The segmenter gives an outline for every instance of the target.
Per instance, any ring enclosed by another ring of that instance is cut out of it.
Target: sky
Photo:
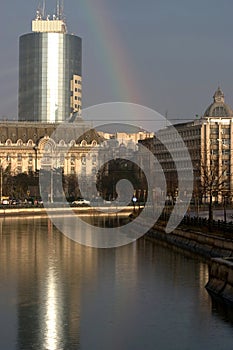
[[[233,75],[232,71],[233,53],[233,32],[232,28],[233,6],[232,0],[143,0],[64,0],[64,10],[68,31],[82,37],[83,53],[83,108],[105,102],[132,102],[151,108],[168,117],[173,122],[194,119],[196,114],[201,115],[212,101],[212,97],[219,84],[225,95],[225,101],[233,107]],[[20,35],[31,31],[31,21],[34,17],[39,1],[35,0],[1,0],[0,14],[1,18],[0,25],[1,50],[0,59],[0,118],[17,119],[18,61],[18,40]],[[46,12],[52,14],[56,6],[56,0],[47,0],[46,7]]]

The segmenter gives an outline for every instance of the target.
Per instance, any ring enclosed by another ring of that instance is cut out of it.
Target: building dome
[[[213,97],[214,101],[206,110],[204,114],[204,117],[220,117],[224,118],[229,117],[233,117],[233,112],[231,108],[228,104],[225,103],[224,95],[219,86]]]

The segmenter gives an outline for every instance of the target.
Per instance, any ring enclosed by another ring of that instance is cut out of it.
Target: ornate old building
[[[226,196],[228,200],[232,200],[233,188],[233,112],[230,106],[225,103],[225,99],[222,91],[219,86],[213,97],[213,101],[204,113],[202,117],[191,122],[177,124],[171,127],[169,126],[163,129],[159,130],[153,138],[141,142],[152,151],[161,164],[167,183],[167,193],[171,196],[179,196],[181,199],[185,197],[187,191],[179,192],[179,182],[177,168],[182,175],[182,180],[184,183],[186,178],[188,187],[189,181],[186,176],[190,170],[190,163],[188,158],[185,154],[182,142],[177,141],[175,135],[178,132],[188,150],[191,159],[194,178],[193,196],[206,201],[211,195],[215,201],[222,201]]]
[[[60,124],[51,123],[21,122],[0,122],[0,158],[1,166],[4,170],[9,164],[13,174],[32,171],[35,172],[41,168],[41,160],[45,152],[44,148],[50,137],[55,131]],[[96,164],[88,154],[91,148],[93,153],[94,148],[102,139],[94,129],[86,133],[86,124],[79,118],[77,124],[69,123],[65,124],[62,130],[64,137],[57,142],[61,147],[66,144],[65,139],[67,135],[70,140],[70,146],[66,156],[64,159],[60,159],[58,166],[64,168],[64,174],[69,174],[76,173],[80,167],[85,166],[87,176],[91,172],[92,172]],[[78,127],[80,136],[78,139],[72,139],[72,133],[74,126]],[[54,143],[51,138],[50,142]]]

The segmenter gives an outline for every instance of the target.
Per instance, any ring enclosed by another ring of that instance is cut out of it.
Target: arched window
[[[59,142],[59,146],[63,146],[64,148],[65,144],[64,140],[60,140]]]
[[[12,140],[11,139],[7,139],[6,144],[6,146],[11,146],[12,144]]]
[[[23,145],[23,141],[20,139],[18,139],[17,142],[17,146],[22,146]]]
[[[29,147],[32,147],[33,146],[33,142],[30,138],[27,143],[28,148]]]
[[[87,146],[87,141],[86,140],[82,140],[81,145],[82,146]]]

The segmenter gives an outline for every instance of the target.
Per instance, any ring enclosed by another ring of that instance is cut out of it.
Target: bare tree
[[[219,159],[211,159],[211,156],[209,164],[205,164],[204,160],[201,165],[200,172],[199,190],[202,196],[207,197],[208,207],[208,219],[211,224],[213,220],[213,199],[216,198],[221,201],[225,200],[224,199],[224,193],[229,190],[229,174],[227,166],[219,166]]]

